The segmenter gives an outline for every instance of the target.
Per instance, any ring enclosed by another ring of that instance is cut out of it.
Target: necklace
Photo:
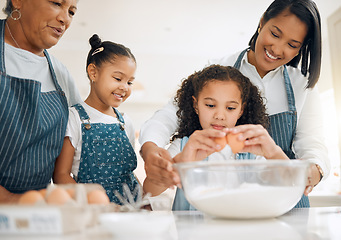
[[[21,48],[14,38],[12,34],[8,25],[7,21],[6,20],[6,25],[10,35],[11,39],[13,40],[17,47],[21,49]]]

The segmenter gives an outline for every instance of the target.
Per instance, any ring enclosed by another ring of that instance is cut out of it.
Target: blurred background
[[[90,47],[88,40],[95,32],[104,40],[108,40],[123,44],[131,49],[137,60],[137,72],[132,95],[118,109],[129,115],[133,120],[137,135],[142,123],[152,116],[154,112],[162,107],[174,94],[182,80],[193,72],[202,68],[207,64],[209,59],[218,58],[234,53],[248,46],[248,42],[256,29],[261,16],[272,0],[241,0],[237,1],[217,0],[175,0],[171,1],[163,0],[79,0],[77,12],[71,26],[57,45],[48,51],[66,65],[73,76],[84,100],[89,91],[89,81],[86,76],[85,67],[86,57]],[[333,30],[336,26],[340,30],[341,14],[341,0],[316,0],[322,19],[323,48],[322,71],[318,86],[322,96],[324,108],[320,112],[325,116],[326,140],[332,165],[332,171],[329,178],[314,190],[312,194],[336,194],[340,192],[340,164],[338,130],[339,121],[337,115],[341,112],[335,92],[341,89],[338,85],[341,80],[336,66],[341,67],[340,60],[334,55],[339,51],[340,55],[341,30],[337,32]],[[139,159],[138,175],[144,179],[143,161]],[[5,4],[5,0],[1,0],[1,10]],[[137,142],[136,151],[140,148]]]

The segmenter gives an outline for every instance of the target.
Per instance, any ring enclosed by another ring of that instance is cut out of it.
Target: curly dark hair
[[[232,81],[236,83],[241,92],[242,104],[244,106],[242,115],[237,121],[236,125],[249,124],[260,124],[266,128],[268,128],[269,124],[268,114],[266,113],[266,109],[257,87],[252,84],[250,80],[246,77],[237,69],[231,66],[211,65],[202,70],[194,73],[182,82],[180,89],[179,88],[173,102],[178,106],[177,114],[179,126],[176,133],[172,136],[172,140],[191,135],[196,130],[201,130],[202,128],[200,124],[199,118],[193,106],[193,96],[197,99],[204,86],[211,81]]]

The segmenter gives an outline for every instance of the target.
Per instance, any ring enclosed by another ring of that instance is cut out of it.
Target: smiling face
[[[211,128],[221,130],[226,127],[230,128],[235,126],[237,121],[242,114],[242,104],[241,93],[236,83],[232,81],[224,81],[214,80],[209,82],[204,86],[202,90],[198,95],[198,100],[193,96],[193,105],[199,117],[200,123],[203,129],[207,129]]]
[[[255,46],[255,51],[248,51],[248,59],[250,63],[256,67],[257,71],[261,77],[264,77],[268,72],[288,63],[298,54],[301,47],[307,34],[307,25],[303,22],[295,15],[286,10],[274,18],[270,19],[264,24],[261,21],[259,34]]]
[[[58,43],[58,42],[70,25],[74,15],[76,13],[78,0],[12,0],[14,8],[20,9],[21,17],[18,21],[12,23],[19,22],[21,27],[16,27],[15,37],[20,47],[25,49],[34,53],[50,48]]]
[[[104,62],[100,67],[96,67],[93,63],[88,66],[88,74],[92,82],[91,87],[91,91],[88,99],[91,99],[91,106],[103,112],[107,109],[113,107],[117,107],[128,98],[131,94],[132,86],[135,76],[136,64],[134,60],[128,57],[123,56],[119,56],[112,62]]]

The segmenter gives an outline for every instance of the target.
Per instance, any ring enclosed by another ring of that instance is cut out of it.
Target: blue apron
[[[115,194],[115,189],[121,196],[126,197],[121,184],[127,184],[131,193],[133,192],[138,185],[138,182],[133,172],[137,166],[137,159],[134,151],[124,130],[124,120],[121,114],[114,108],[117,117],[120,123],[116,124],[90,123],[90,119],[84,108],[79,104],[74,105],[74,106],[78,112],[82,123],[82,149],[79,170],[77,178],[75,180],[79,183],[97,183],[103,186],[111,202],[115,202],[117,204],[122,204]],[[136,201],[137,194],[135,198]]]
[[[287,156],[291,159],[295,159],[295,155],[292,150],[292,146],[296,131],[297,119],[297,112],[296,110],[294,93],[292,88],[291,81],[288,74],[285,64],[283,73],[287,95],[288,101],[289,111],[279,113],[275,114],[269,116],[270,126],[268,130],[270,135],[274,140],[277,145],[280,146]],[[303,195],[301,199],[294,208],[310,207],[309,200],[307,196]],[[235,68],[239,69],[241,64],[242,59],[248,49],[246,49],[240,53],[239,57],[234,65]]]
[[[55,160],[58,156],[61,150],[62,146],[68,119],[68,104],[64,93],[59,85],[50,59],[46,49],[44,51],[56,89],[55,91],[45,92],[41,93],[41,83],[37,81],[29,79],[21,79],[7,75],[5,67],[4,44],[5,20],[0,20],[0,142],[0,185],[4,187],[9,191],[15,193],[21,193],[33,189],[41,189],[46,187],[50,182],[54,170]]]

